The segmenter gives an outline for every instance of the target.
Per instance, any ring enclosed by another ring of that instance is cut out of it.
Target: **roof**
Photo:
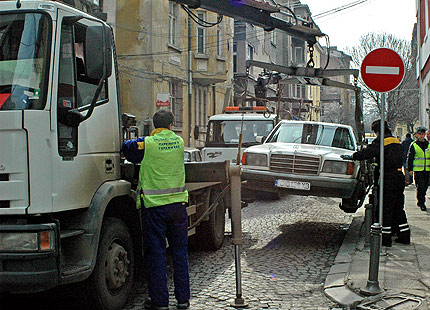
[[[320,122],[310,121],[292,120],[283,120],[279,123],[302,123],[318,125],[331,126],[337,127],[352,128],[350,125],[340,124],[336,123]]]
[[[274,114],[270,114],[270,116],[269,117],[265,117],[263,113],[243,113],[245,114],[239,113],[227,113],[225,114],[220,114],[211,116],[209,119],[211,121],[218,120],[216,121],[229,120],[242,120],[242,118],[245,120],[266,120],[268,121],[273,120],[278,116]]]

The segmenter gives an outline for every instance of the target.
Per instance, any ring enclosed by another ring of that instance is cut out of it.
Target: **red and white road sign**
[[[362,63],[361,68],[361,75],[364,82],[370,89],[379,92],[387,92],[396,88],[402,81],[404,76],[405,70],[403,59],[394,50],[387,48],[378,48],[367,54]]]

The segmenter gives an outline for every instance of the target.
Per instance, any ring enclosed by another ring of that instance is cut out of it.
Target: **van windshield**
[[[2,13],[0,16],[0,110],[12,110],[43,109],[46,101],[47,75],[49,66],[50,26],[50,20],[44,14],[38,13]]]
[[[214,120],[209,122],[209,129],[207,137],[206,146],[218,146],[222,145],[231,146],[237,146],[239,142],[239,136],[242,125],[242,120]],[[268,136],[269,132],[273,129],[274,122],[270,120],[244,120],[242,132],[242,144],[247,145],[253,145],[257,144],[256,139],[257,136]]]

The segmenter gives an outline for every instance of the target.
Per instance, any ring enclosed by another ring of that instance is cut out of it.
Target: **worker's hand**
[[[409,171],[409,175],[412,176],[413,176],[413,171]]]
[[[351,155],[340,155],[341,158],[345,160],[353,160],[353,156]]]

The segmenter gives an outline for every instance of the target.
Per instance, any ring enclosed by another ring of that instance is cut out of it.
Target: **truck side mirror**
[[[267,137],[265,136],[256,136],[256,142],[260,144],[264,143],[264,142]]]
[[[112,72],[112,33],[110,27],[103,25],[98,25],[96,26],[89,26],[86,31],[85,54],[86,63],[85,63],[87,75],[89,78],[98,80],[105,79],[111,76]],[[100,57],[100,50],[102,50],[102,57]]]

